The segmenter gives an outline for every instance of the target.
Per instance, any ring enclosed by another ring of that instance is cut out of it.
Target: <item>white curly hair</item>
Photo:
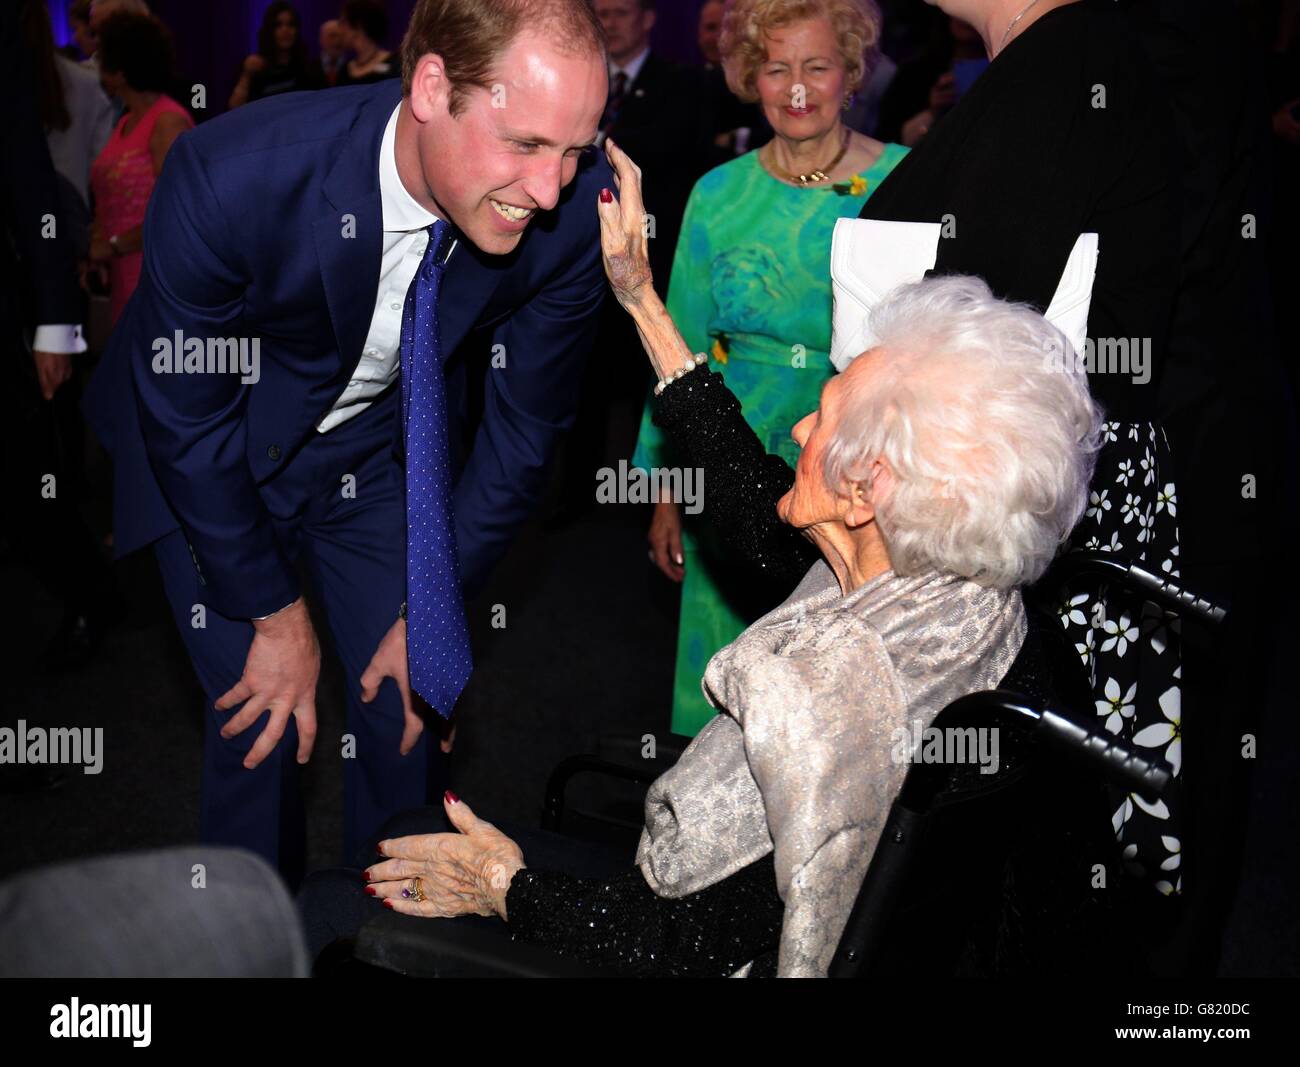
[[[1101,412],[1090,396],[1085,373],[1077,370],[1066,337],[1033,308],[996,299],[981,278],[948,275],[897,287],[873,312],[871,322],[882,360],[873,373],[845,383],[836,432],[825,448],[823,474],[831,491],[842,491],[847,481],[868,482],[873,462],[881,459],[893,472],[893,486],[875,504],[876,518],[895,573],[910,575],[934,570],[961,576],[986,586],[1008,588],[1031,583],[1041,576],[1084,512],[1102,429]]]

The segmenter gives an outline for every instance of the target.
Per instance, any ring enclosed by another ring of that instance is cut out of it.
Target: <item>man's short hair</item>
[[[590,0],[418,0],[401,47],[403,91],[409,95],[416,66],[423,56],[432,52],[442,56],[446,76],[451,85],[450,113],[455,116],[463,111],[472,87],[490,90],[498,60],[525,27],[542,31],[564,49],[578,54],[589,52],[605,57],[605,37]]]

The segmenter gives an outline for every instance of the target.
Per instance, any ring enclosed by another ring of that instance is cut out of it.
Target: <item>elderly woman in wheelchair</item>
[[[610,145],[621,197],[601,195],[602,250],[611,287],[635,321],[658,377],[655,417],[684,455],[707,471],[707,513],[763,576],[798,567],[807,571],[789,596],[710,660],[701,686],[718,714],[649,790],[635,865],[621,873],[586,878],[539,864],[524,847],[449,795],[445,809],[453,832],[411,835],[380,842],[383,859],[365,871],[370,893],[395,911],[432,918],[474,914],[504,919],[513,938],[631,974],[824,976],[913,754],[900,758],[899,737],[917,736],[952,699],[999,685],[1024,643],[1027,624],[1020,589],[1040,578],[1084,510],[1101,422],[1083,375],[1047,358],[1064,340],[1040,313],[996,300],[978,278],[944,277],[901,287],[878,308],[871,323],[878,343],[825,385],[819,405],[791,431],[802,451],[795,471],[764,452],[719,375],[688,350],[651,285],[645,250],[638,169]]]

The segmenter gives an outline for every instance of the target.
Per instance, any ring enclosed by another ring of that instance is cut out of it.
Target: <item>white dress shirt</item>
[[[428,241],[427,228],[439,219],[417,203],[404,186],[398,174],[395,157],[395,143],[399,104],[390,117],[382,138],[378,168],[382,210],[383,244],[375,308],[359,362],[348,385],[331,409],[316,427],[320,433],[328,432],[363,411],[399,377],[401,326],[406,295],[425,253]]]

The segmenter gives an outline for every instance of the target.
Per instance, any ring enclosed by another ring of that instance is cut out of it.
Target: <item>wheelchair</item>
[[[1100,552],[1071,552],[1059,558],[1043,581],[1025,595],[1029,626],[1023,646],[997,689],[963,696],[940,711],[930,727],[941,732],[996,728],[999,745],[997,772],[985,773],[971,761],[913,762],[890,812],[828,971],[831,977],[1031,977],[1045,974],[1111,977],[1142,973],[1132,904],[1137,891],[1125,881],[1103,789],[1107,781],[1154,802],[1173,777],[1171,767],[1101,728],[1079,655],[1065,640],[1058,619],[1044,607],[1043,591],[1077,587],[1083,581],[1115,583],[1167,613],[1219,625],[1228,613],[1168,578]],[[354,959],[371,967],[414,977],[614,977],[614,972],[566,958],[542,947],[509,941],[479,928],[415,920],[390,913],[371,920],[357,936]],[[609,756],[639,751],[641,739],[611,739],[604,754],[573,755],[555,766],[544,794],[543,827],[568,834],[581,824],[588,839],[633,844],[640,825],[623,810],[573,812],[566,800],[571,783],[580,775],[599,775],[646,787],[677,759],[691,739],[670,735],[652,760]]]

